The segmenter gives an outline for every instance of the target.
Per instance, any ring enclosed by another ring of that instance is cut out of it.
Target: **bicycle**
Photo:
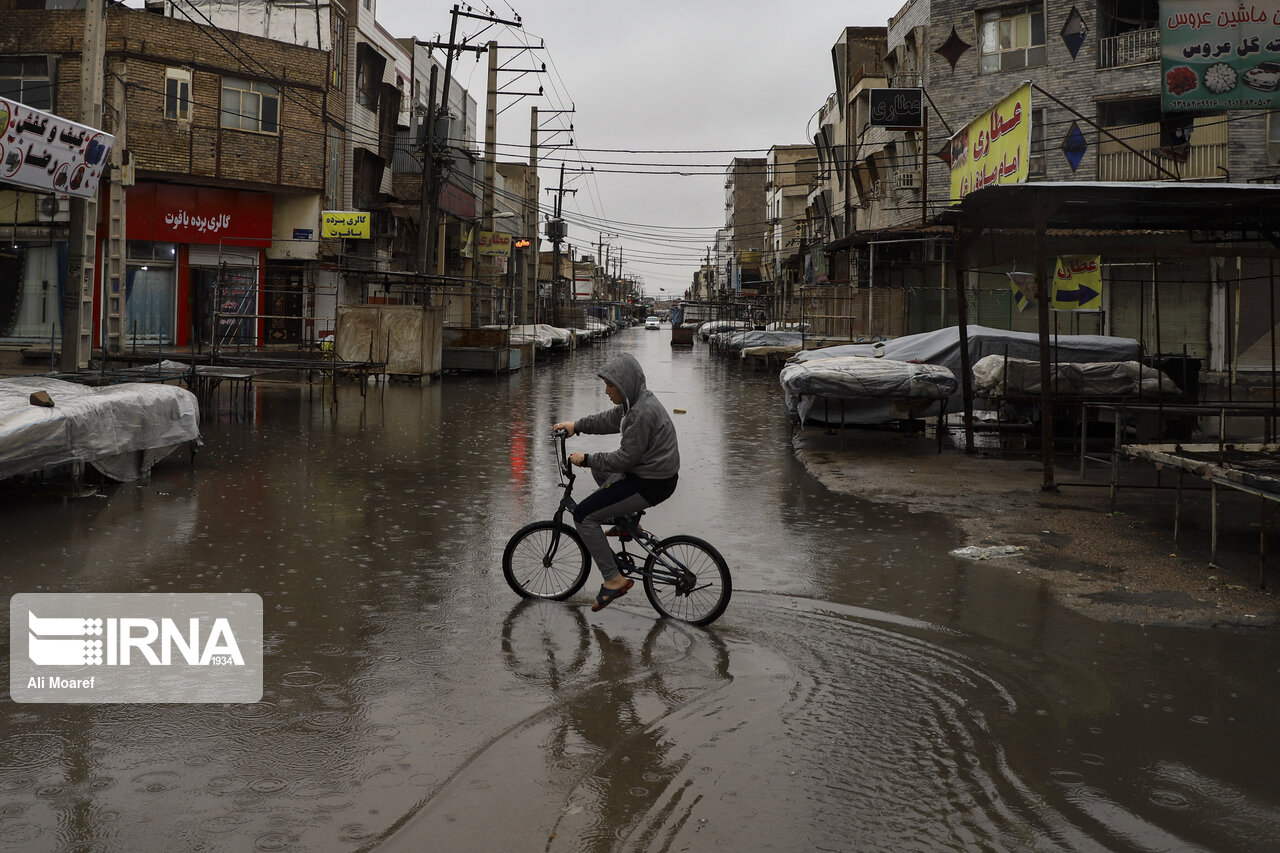
[[[621,550],[615,554],[623,577],[641,578],[644,591],[653,608],[662,616],[696,625],[708,625],[724,613],[732,593],[731,573],[722,555],[704,539],[684,534],[661,539],[638,525],[642,512],[612,520],[620,533]],[[571,495],[576,477],[568,458],[565,431],[556,431],[557,461],[563,494],[553,518],[526,524],[511,537],[503,552],[503,573],[509,585],[521,597],[563,601],[580,591],[591,570],[591,557],[575,528],[562,518],[577,507]],[[628,543],[637,547],[639,551],[628,551]]]

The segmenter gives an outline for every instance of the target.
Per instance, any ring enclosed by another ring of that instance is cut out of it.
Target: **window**
[[[356,102],[373,111],[377,111],[378,97],[387,60],[371,45],[364,41],[357,44],[356,93]]]
[[[191,87],[191,72],[185,69],[170,68],[166,70],[165,97],[165,118],[183,121],[189,121],[191,117],[190,111],[191,107],[190,91]]]
[[[344,18],[335,14],[333,20],[334,24],[333,43],[331,52],[332,86],[338,89],[344,88],[345,81],[346,35],[346,23]]]
[[[1028,162],[1028,171],[1031,176],[1044,177],[1047,172],[1047,161],[1045,149],[1045,136],[1046,108],[1033,108],[1030,138],[1030,146]]]
[[[985,73],[1013,70],[1044,64],[1046,59],[1045,44],[1045,19],[1042,3],[1029,3],[984,10],[978,12],[978,24],[980,48],[980,70]]]
[[[279,111],[280,101],[278,88],[268,84],[224,76],[222,86],[221,127],[270,134],[279,134]]]
[[[327,190],[329,205],[334,209],[342,209],[343,201],[341,193],[342,163],[342,135],[339,129],[331,127],[328,132],[329,138],[329,153],[327,183]]]
[[[0,58],[0,96],[17,101],[34,108],[48,110],[52,109],[52,90],[50,62],[48,57],[42,56],[12,56]]]

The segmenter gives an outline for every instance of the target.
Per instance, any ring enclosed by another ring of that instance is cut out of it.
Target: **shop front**
[[[271,193],[141,182],[128,190],[125,328],[130,343],[203,347],[214,344],[260,345],[264,339],[262,295],[265,249],[271,245],[274,199]]]
[[[67,254],[66,229],[68,203],[66,197],[4,189],[0,194],[0,334],[0,343],[55,345],[60,338],[61,310]]]

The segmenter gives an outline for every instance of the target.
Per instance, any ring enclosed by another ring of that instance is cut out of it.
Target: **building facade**
[[[114,261],[107,255],[118,251],[123,269],[123,311],[106,318],[98,307],[109,350],[158,344],[200,347],[215,343],[298,342],[321,332],[303,321],[314,314],[314,273],[318,255],[315,228],[329,178],[324,141],[327,127],[341,121],[340,109],[334,109],[328,56],[324,51],[252,36],[234,35],[231,46],[209,39],[199,25],[145,11],[113,6],[107,17],[106,63],[109,79],[121,82],[105,102],[103,129],[116,135],[123,160],[101,192],[117,201],[101,205],[99,269]],[[80,62],[78,47],[84,24],[82,11],[9,11],[0,56],[47,69],[48,110],[66,117],[78,115]],[[49,340],[60,335],[56,322],[66,236],[54,227],[28,243],[12,279],[19,289],[17,316],[0,331],[0,341]],[[123,229],[117,241],[110,240],[112,227]],[[23,92],[40,90],[24,80]],[[6,190],[6,197],[30,195]],[[18,210],[31,205],[19,198]]]

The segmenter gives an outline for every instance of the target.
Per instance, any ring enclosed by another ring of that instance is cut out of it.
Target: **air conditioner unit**
[[[70,197],[66,195],[40,195],[37,204],[38,221],[45,223],[64,223],[69,221]]]
[[[898,170],[894,176],[894,183],[895,189],[918,189],[921,185],[921,173],[917,170]]]

